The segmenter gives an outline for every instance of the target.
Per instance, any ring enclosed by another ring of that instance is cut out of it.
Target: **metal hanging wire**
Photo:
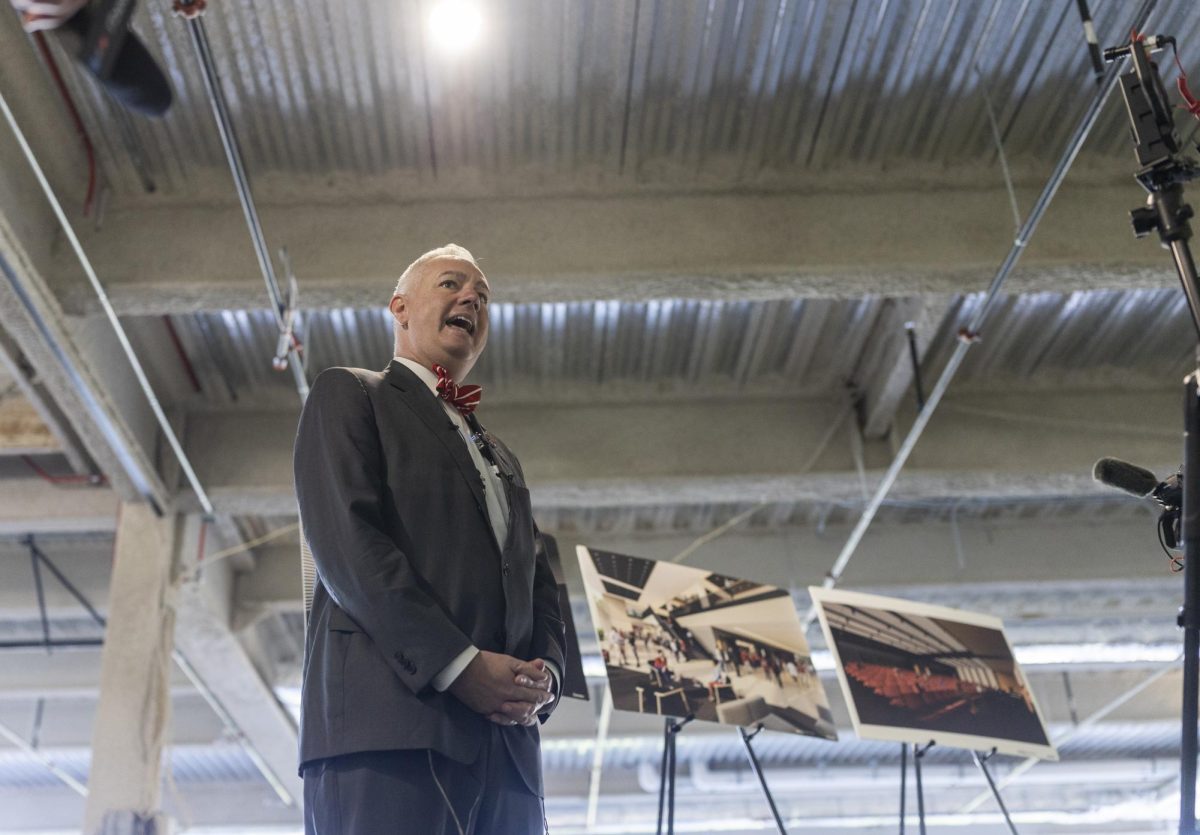
[[[1001,290],[1043,217],[1098,118],[1109,95],[1116,86],[1122,65],[1114,64],[1109,69],[1103,83],[1095,93],[1036,202],[1018,231],[1013,243],[994,276],[983,300],[966,326],[961,329],[958,343],[942,373],[863,512],[823,582],[824,588],[832,588],[837,584],[865,534],[896,481],[963,361],[967,352],[977,339],[982,325],[998,298]],[[1133,19],[1133,29],[1142,31],[1157,0],[1144,0]],[[816,608],[811,606],[804,619],[806,628],[816,620]]]

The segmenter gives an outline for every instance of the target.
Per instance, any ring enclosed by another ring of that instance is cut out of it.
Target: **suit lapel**
[[[387,381],[402,393],[404,402],[422,421],[445,448],[455,462],[460,473],[469,487],[486,524],[490,527],[480,475],[457,428],[446,413],[440,401],[415,374],[401,363],[392,360],[384,371]]]

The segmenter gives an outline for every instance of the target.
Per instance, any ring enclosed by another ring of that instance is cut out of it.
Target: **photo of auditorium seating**
[[[945,745],[983,750],[995,747],[1003,753],[1057,759],[1037,706],[997,618],[885,597],[813,588],[813,595],[826,637],[837,664],[839,677],[859,737]]]
[[[606,669],[615,709],[667,716],[693,716],[701,720],[837,739],[831,713],[790,595],[786,590],[687,566],[579,547],[578,553],[589,604]]]

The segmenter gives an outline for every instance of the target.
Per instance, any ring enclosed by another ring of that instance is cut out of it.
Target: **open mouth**
[[[473,335],[475,331],[475,323],[466,316],[456,315],[448,318],[445,322],[445,326],[459,328],[463,330],[468,334]]]

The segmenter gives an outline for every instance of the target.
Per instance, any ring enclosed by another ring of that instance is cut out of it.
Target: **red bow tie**
[[[482,387],[477,385],[457,385],[447,370],[438,364],[434,364],[431,369],[437,374],[438,380],[436,388],[439,397],[447,401],[465,415],[473,412],[480,402],[482,393]]]

